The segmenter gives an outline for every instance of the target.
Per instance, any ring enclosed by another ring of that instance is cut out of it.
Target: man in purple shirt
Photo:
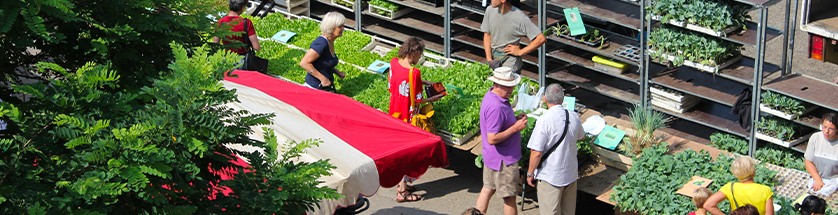
[[[494,82],[494,86],[484,95],[480,112],[480,125],[482,141],[484,166],[483,177],[483,187],[476,203],[476,208],[485,214],[491,197],[496,193],[503,198],[505,215],[517,215],[516,199],[520,181],[519,172],[517,163],[522,156],[521,151],[521,131],[526,127],[527,121],[526,115],[523,114],[516,116],[508,100],[514,89],[521,79],[519,75],[513,73],[509,67],[501,67],[493,70],[493,76],[487,79]]]

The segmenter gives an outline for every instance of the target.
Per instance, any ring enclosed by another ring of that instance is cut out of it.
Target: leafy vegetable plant
[[[791,121],[771,116],[766,117],[761,117],[757,125],[758,131],[763,134],[786,141],[791,141],[799,138],[802,130],[802,126]]]
[[[388,1],[382,0],[372,0],[368,3],[382,8],[384,8],[391,11],[379,10],[375,10],[380,14],[388,17],[392,16],[390,11],[394,12],[399,11],[400,7],[400,6],[394,3]]]
[[[726,151],[740,154],[747,155],[749,146],[746,140],[730,134],[719,132],[717,132],[710,135],[711,145],[718,149]]]
[[[773,109],[781,111],[787,114],[794,115],[798,115],[802,114],[806,107],[805,103],[799,100],[793,98],[769,91],[765,91],[761,97],[761,103]]]
[[[715,159],[706,151],[697,152],[690,149],[672,155],[668,154],[668,146],[663,144],[644,149],[638,157],[633,159],[633,165],[625,175],[621,176],[619,184],[614,186],[611,201],[617,202],[617,206],[624,211],[636,211],[641,214],[654,215],[687,214],[694,210],[693,202],[689,197],[678,195],[675,191],[679,189],[695,175],[707,178],[716,181],[707,188],[715,191],[720,189],[724,184],[738,180],[730,173],[730,165],[734,159],[726,156],[720,156]],[[760,164],[757,168],[754,182],[773,187],[776,183],[773,179],[777,173],[769,170]],[[718,207],[724,211],[730,208],[728,201],[724,201]]]
[[[651,31],[649,42],[651,47],[656,52],[651,54],[652,58],[659,59],[664,53],[675,57],[672,63],[676,66],[680,66],[687,60],[710,66],[716,66],[730,58],[740,54],[743,46],[742,45],[686,30],[664,26]]]
[[[708,28],[715,31],[721,31],[729,27],[745,27],[747,20],[751,18],[747,13],[751,6],[744,4],[726,0],[652,0],[652,6],[646,7],[649,12],[647,16],[656,15],[661,16],[661,21],[667,23],[672,20],[690,23]]]
[[[777,145],[771,143],[760,146],[754,154],[755,159],[768,163],[786,168],[800,170],[806,172],[805,167],[803,154],[796,152],[786,148],[783,148]]]

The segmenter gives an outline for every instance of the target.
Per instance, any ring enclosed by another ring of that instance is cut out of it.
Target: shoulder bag
[[[242,67],[242,69],[250,71],[257,71],[264,74],[267,74],[268,65],[269,61],[266,59],[257,56],[252,49],[252,44],[249,39],[248,32],[248,26],[249,20],[244,17],[244,30],[243,37],[245,41],[246,47],[246,51],[244,59],[244,64]]]
[[[565,118],[565,125],[563,131],[563,133],[559,140],[546,152],[542,154],[541,158],[537,167],[537,169],[540,169],[542,165],[546,160],[552,152],[554,152],[557,148],[563,141],[566,137],[569,125],[569,114],[567,110],[563,108],[565,112],[566,117]]]
[[[733,200],[733,204],[738,208],[740,207],[737,201],[736,201],[733,187],[735,183],[736,182],[732,182],[731,185],[731,199]],[[732,213],[732,209],[731,212],[729,213]]]
[[[416,96],[415,91],[415,81],[413,77],[413,72],[414,68],[411,66],[409,73],[409,95],[410,107],[414,109],[413,114],[410,118],[411,118],[411,124],[422,129],[431,133],[435,133],[435,126],[433,122],[430,117],[434,114],[434,112],[432,104],[428,104],[420,108],[415,103]]]

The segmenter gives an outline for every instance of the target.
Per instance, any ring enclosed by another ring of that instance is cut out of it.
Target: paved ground
[[[813,59],[808,58],[808,50],[809,36],[807,32],[801,30],[797,25],[800,19],[799,16],[794,17],[794,12],[799,5],[795,5],[795,1],[791,0],[791,13],[789,19],[795,19],[793,27],[795,31],[794,46],[793,55],[792,72],[803,74],[830,82],[834,81],[838,75],[838,65]],[[768,26],[784,30],[786,4],[789,0],[783,0],[769,7],[768,17]],[[782,35],[766,43],[766,62],[781,66],[782,50],[783,43],[786,37]],[[743,53],[747,56],[754,56],[754,48],[746,47]],[[759,15],[758,11],[751,11],[752,20],[757,20]],[[770,77],[777,77],[775,75]]]

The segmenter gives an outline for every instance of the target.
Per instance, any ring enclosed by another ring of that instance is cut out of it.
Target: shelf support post
[[[649,2],[645,0],[640,0],[640,12],[641,16],[640,21],[640,26],[639,33],[640,43],[638,47],[640,47],[640,62],[638,62],[639,67],[639,73],[641,74],[639,82],[640,98],[639,105],[644,108],[649,105],[649,88],[648,84],[649,78],[649,58],[646,54],[648,34],[646,33],[649,29],[651,25],[645,17],[646,12],[645,8]]]
[[[450,1],[448,0],[444,0],[444,31],[445,31],[443,35],[444,39],[444,54],[443,52],[444,57],[448,59],[451,58],[451,53],[452,49],[451,44],[451,30],[452,32],[451,25],[451,12]]]
[[[786,10],[784,15],[785,17],[784,30],[783,34],[785,38],[784,37],[783,46],[781,68],[782,74],[786,75],[785,74],[788,69],[788,59],[787,61],[788,53],[788,48],[791,40],[793,40],[793,36],[792,38],[789,37],[790,27],[789,18],[791,10],[790,8],[791,4],[791,0],[787,0],[786,3]]]
[[[762,72],[765,59],[765,38],[767,23],[767,16],[768,8],[764,6],[759,6],[759,25],[757,30],[756,53],[755,51],[756,61],[754,72],[754,79],[752,83],[751,119],[752,119],[749,137],[750,138],[748,156],[754,156],[757,148],[757,144],[756,133],[758,129],[757,127],[760,117],[759,105],[761,100],[761,89],[763,82]]]
[[[798,18],[799,10],[799,0],[795,0],[794,6],[795,10],[790,12],[791,3],[790,5],[791,0],[788,0],[789,4],[788,3],[786,7],[787,9],[786,13],[791,15],[789,16],[786,24],[791,27],[786,28],[785,37],[786,35],[788,45],[785,50],[793,50],[784,58],[785,66],[782,71],[784,75],[792,74],[793,70],[793,65],[794,47],[795,33],[797,28],[796,19]]]
[[[355,30],[359,32],[363,32],[362,29],[362,14],[363,8],[361,8],[362,2],[361,0],[355,0],[354,6],[354,10],[355,20],[356,21],[355,26]]]
[[[538,82],[540,87],[545,87],[546,81],[546,42],[539,47],[538,52]],[[544,32],[547,28],[546,19],[547,14],[546,11],[546,0],[537,0],[538,8],[537,7],[538,13],[538,20],[539,24],[540,32]]]

